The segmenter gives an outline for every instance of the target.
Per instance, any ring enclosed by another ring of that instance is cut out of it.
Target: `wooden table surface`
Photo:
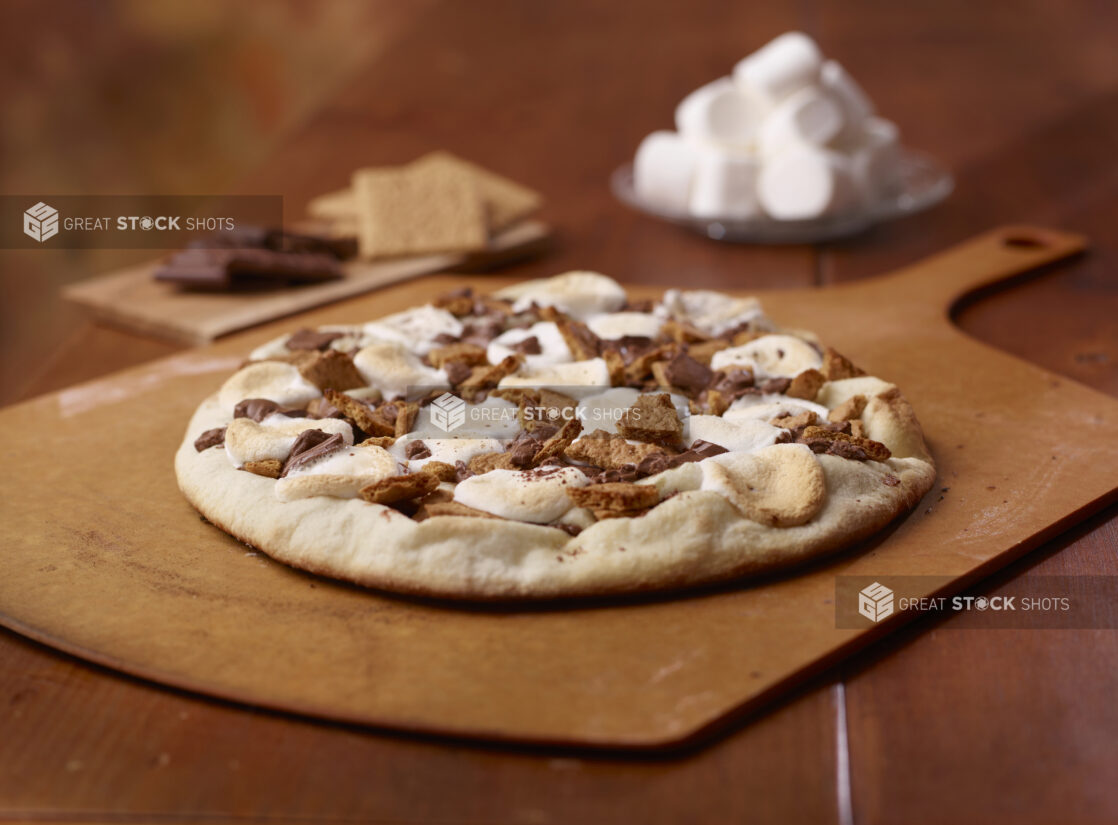
[[[823,284],[871,276],[1003,222],[1030,221],[1084,231],[1095,245],[1089,255],[960,309],[958,321],[972,335],[1061,374],[1118,396],[1118,91],[1118,7],[1109,4],[932,2],[666,3],[453,3],[426,6],[416,26],[359,72],[237,187],[242,191],[285,194],[289,216],[314,194],[341,185],[357,164],[404,161],[435,147],[449,149],[541,189],[560,237],[555,254],[515,270],[528,277],[587,267],[633,282],[733,288]],[[956,823],[1105,823],[1118,821],[1118,635],[1106,630],[963,630],[951,619],[918,621],[708,747],[672,758],[632,758],[480,746],[317,723],[178,693],[92,667],[6,632],[0,633],[0,821],[359,821],[415,823],[717,822]],[[676,101],[773,36],[794,27],[810,32],[868,88],[882,112],[899,122],[907,142],[945,160],[958,174],[957,193],[935,211],[874,230],[855,240],[817,248],[755,248],[720,245],[632,214],[611,199],[605,180],[647,131],[669,126]],[[170,346],[90,324],[78,325],[48,363],[27,365],[31,396],[172,352]],[[1111,507],[999,574],[1003,584],[1041,575],[1117,575],[1118,508]]]

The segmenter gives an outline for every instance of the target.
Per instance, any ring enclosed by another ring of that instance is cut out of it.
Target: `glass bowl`
[[[939,162],[929,156],[902,148],[900,162],[900,187],[896,193],[873,205],[818,219],[793,221],[778,220],[764,216],[755,218],[718,220],[671,212],[648,204],[641,200],[635,192],[632,163],[627,163],[615,170],[610,179],[611,190],[618,199],[636,210],[697,232],[718,241],[760,244],[800,244],[822,242],[852,236],[882,222],[917,213],[939,203],[950,194],[954,186],[953,176]]]

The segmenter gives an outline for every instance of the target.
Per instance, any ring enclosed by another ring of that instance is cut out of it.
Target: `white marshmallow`
[[[498,387],[545,387],[570,394],[570,387],[610,386],[611,382],[608,367],[602,357],[581,361],[554,365],[533,371],[527,371],[506,376],[500,380]]]
[[[661,301],[653,310],[658,317],[686,322],[715,337],[749,321],[761,329],[772,329],[771,321],[764,315],[760,302],[754,297],[741,298],[710,290],[684,290],[673,289],[665,291]]]
[[[454,316],[445,310],[428,304],[401,312],[364,325],[364,334],[372,339],[399,342],[420,355],[424,355],[439,345],[434,340],[440,333],[458,337],[463,331],[463,324]]]
[[[634,188],[641,201],[653,207],[677,214],[686,214],[688,207],[695,168],[699,153],[696,146],[675,132],[659,131],[646,136],[637,150],[634,165]]]
[[[530,338],[535,337],[540,345],[541,353],[525,355],[524,363],[527,370],[535,370],[555,364],[570,362],[573,358],[569,348],[554,322],[545,321],[535,323],[530,327],[522,329],[511,329],[494,338],[487,347],[487,358],[490,363],[497,364],[507,357],[516,353],[512,346]]]
[[[737,64],[733,71],[734,81],[744,90],[758,95],[765,100],[776,102],[799,89],[817,83],[823,58],[816,44],[811,38],[801,32],[789,32],[778,37]]]
[[[713,148],[701,153],[697,164],[690,202],[690,213],[698,218],[739,220],[754,217],[760,212],[757,196],[757,180],[760,168],[759,161],[751,155],[727,153]]]
[[[689,434],[692,441],[701,440],[713,443],[732,451],[750,451],[775,444],[781,430],[761,420],[748,418],[735,421],[712,415],[692,415],[688,421]]]
[[[568,489],[586,486],[590,480],[576,467],[564,467],[519,471],[499,469],[467,478],[458,484],[454,491],[454,500],[466,506],[506,518],[538,524],[554,521],[572,509],[573,503],[567,494]]]
[[[765,161],[758,182],[758,197],[763,208],[772,217],[779,220],[807,220],[838,213],[855,203],[858,197],[850,162],[846,157],[837,153],[800,146],[789,148]]]
[[[354,365],[367,383],[381,392],[386,400],[404,396],[410,387],[446,388],[450,386],[445,372],[428,367],[405,344],[394,341],[378,340],[358,351],[353,358]]]
[[[900,166],[901,156],[899,131],[895,124],[885,119],[873,117],[864,122],[861,141],[852,156],[851,168],[858,188],[867,202],[871,203],[896,194],[901,186]]]
[[[318,388],[306,380],[294,365],[276,361],[263,361],[245,366],[225,381],[218,393],[219,404],[226,413],[231,415],[237,403],[248,398],[263,398],[284,406],[300,407],[322,395]]]
[[[648,313],[638,312],[617,312],[590,317],[586,321],[587,325],[592,332],[600,338],[608,340],[631,336],[656,337],[659,333],[663,323],[662,319]]]
[[[759,132],[759,143],[762,154],[767,156],[776,154],[790,146],[802,143],[818,146],[826,145],[841,133],[844,125],[844,116],[837,101],[829,95],[815,88],[804,88],[794,93],[776,107],[762,125]]]
[[[580,320],[595,314],[616,311],[626,302],[627,296],[623,288],[613,279],[595,272],[583,271],[571,271],[557,276],[530,280],[501,289],[496,293],[497,297],[513,300],[513,311],[518,312],[526,310],[534,303],[540,306],[553,306]]]
[[[501,442],[496,438],[426,438],[412,435],[399,438],[387,451],[411,472],[421,469],[429,462],[436,461],[453,465],[458,461],[469,462],[474,456],[484,453],[499,452],[504,449]],[[432,454],[422,459],[406,459],[406,449],[408,442],[422,441]]]
[[[675,113],[675,120],[678,132],[685,137],[699,141],[719,143],[739,147],[747,147],[751,141],[758,116],[751,106],[749,98],[740,92],[730,77],[723,77],[701,87],[688,95],[678,106]]]
[[[819,368],[823,362],[821,356],[810,344],[794,336],[782,334],[770,334],[755,339],[741,346],[721,350],[712,356],[711,368],[717,370],[735,365],[750,366],[757,377],[794,377],[805,370]]]
[[[827,60],[821,67],[821,80],[823,87],[833,98],[841,108],[848,128],[857,128],[874,113],[874,104],[859,84],[845,70],[837,61]]]
[[[802,399],[789,399],[782,396],[772,395],[756,396],[748,395],[737,399],[723,416],[723,420],[737,422],[748,420],[769,421],[775,418],[797,415],[810,410],[825,419],[829,412],[827,408],[820,404]]]

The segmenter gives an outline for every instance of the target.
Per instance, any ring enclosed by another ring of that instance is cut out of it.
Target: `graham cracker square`
[[[485,248],[488,240],[485,208],[473,179],[461,169],[443,165],[417,168],[408,167],[358,170],[353,177],[358,211],[358,238],[361,257],[368,259],[453,252],[477,251]]]

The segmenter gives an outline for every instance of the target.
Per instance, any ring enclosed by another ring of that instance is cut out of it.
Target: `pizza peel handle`
[[[1088,247],[1085,236],[1060,230],[1026,225],[1008,225],[991,230],[910,265],[894,271],[872,283],[906,299],[944,308],[947,312],[959,299],[974,291],[1082,252]]]

